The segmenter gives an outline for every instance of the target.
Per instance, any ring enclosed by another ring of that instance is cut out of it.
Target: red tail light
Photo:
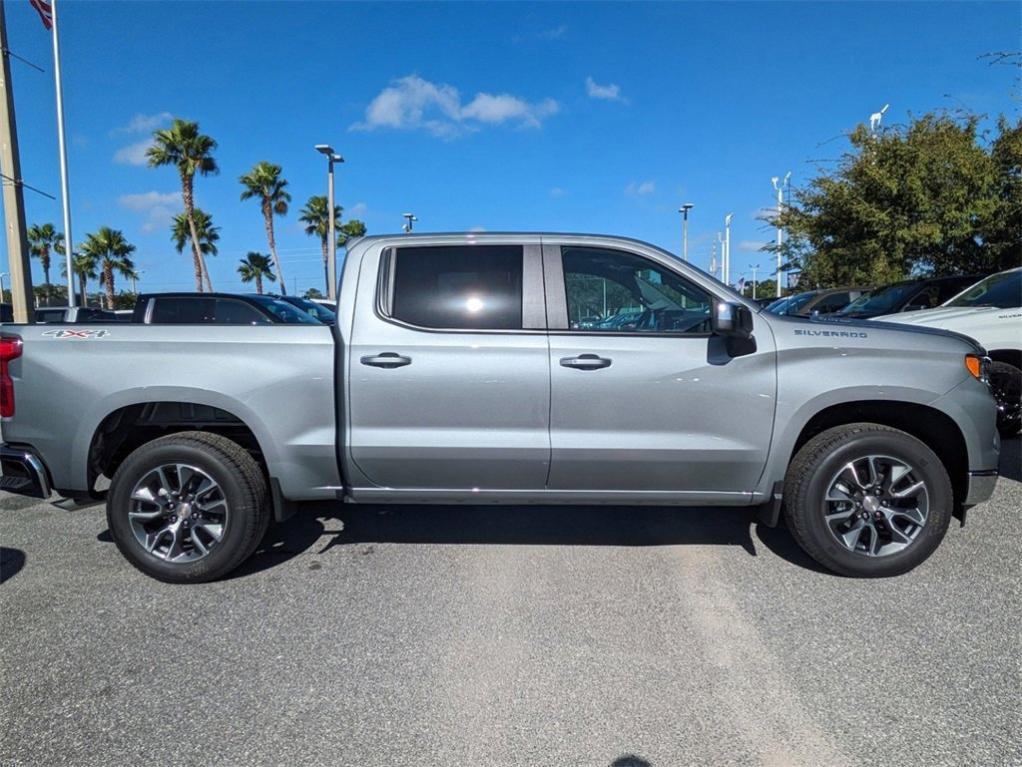
[[[10,417],[14,415],[15,410],[13,381],[9,373],[9,362],[21,356],[22,352],[22,340],[14,336],[0,336],[0,417]]]

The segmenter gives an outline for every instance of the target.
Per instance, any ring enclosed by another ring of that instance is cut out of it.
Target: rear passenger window
[[[156,298],[151,321],[154,324],[190,324],[209,323],[213,321],[215,306],[215,300],[211,298]]]
[[[394,318],[422,327],[442,329],[466,329],[489,330],[522,328],[522,296],[523,250],[522,246],[438,246],[398,248],[392,261],[393,287],[390,311]]]
[[[228,299],[216,299],[214,322],[218,324],[266,324],[270,321],[254,308],[242,302]]]

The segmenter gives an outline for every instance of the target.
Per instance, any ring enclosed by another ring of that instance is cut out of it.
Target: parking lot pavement
[[[785,531],[758,527],[744,511],[666,509],[318,507],[271,534],[260,553],[234,578],[213,584],[185,587],[160,584],[131,569],[110,542],[101,505],[70,511],[0,495],[0,674],[0,763],[7,765],[583,765],[629,767],[705,764],[766,765],[1003,765],[1020,763],[1020,577],[1022,480],[1018,439],[1007,442],[994,501],[971,512],[965,529],[954,524],[943,546],[926,565],[898,579],[859,582],[822,573],[796,549]]]

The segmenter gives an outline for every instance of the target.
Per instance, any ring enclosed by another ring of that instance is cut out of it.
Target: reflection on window
[[[622,251],[587,248],[566,247],[562,249],[569,328],[595,332],[639,332],[706,333],[710,330],[709,316],[711,299],[706,292],[674,273],[644,258]]]
[[[396,318],[418,326],[445,329],[522,329],[522,296],[523,248],[519,246],[438,246],[402,248],[397,249],[394,267],[394,285],[392,315]]]

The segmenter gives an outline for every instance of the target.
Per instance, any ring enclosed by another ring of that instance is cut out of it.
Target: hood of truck
[[[1008,311],[997,307],[980,306],[976,307],[938,307],[930,309],[887,315],[876,317],[876,321],[949,328],[954,330],[958,323],[964,322],[971,325],[976,321],[995,318],[999,314]]]

